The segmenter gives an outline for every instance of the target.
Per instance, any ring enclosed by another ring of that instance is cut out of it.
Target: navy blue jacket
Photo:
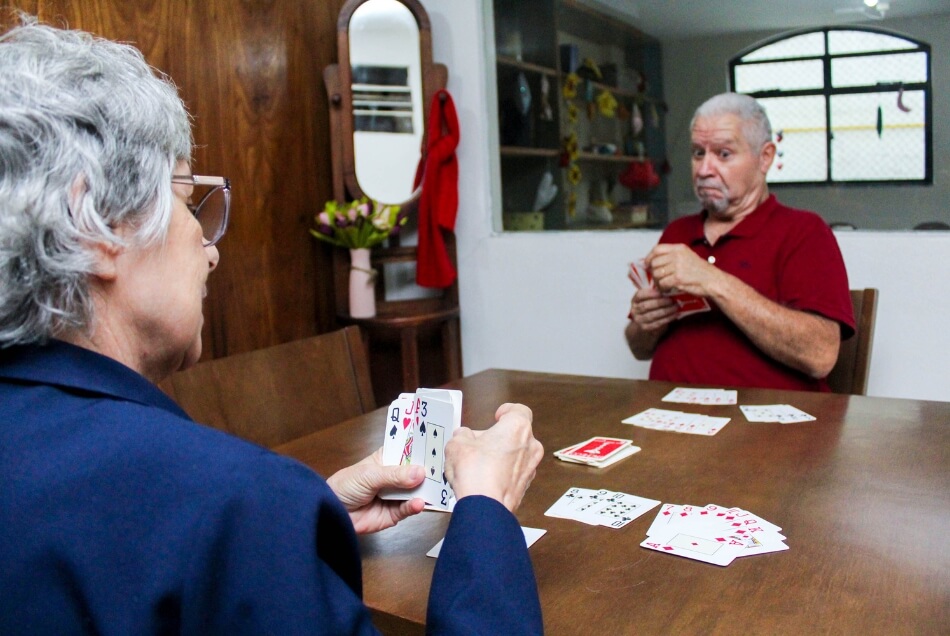
[[[322,478],[300,463],[192,421],[172,400],[140,375],[112,359],[55,340],[48,345],[0,349],[0,634],[239,634],[362,633],[375,631],[362,600],[361,570],[356,539],[348,514]],[[440,633],[541,633],[541,615],[533,572],[517,521],[503,506],[486,497],[467,497],[457,504],[433,578],[427,630]]]

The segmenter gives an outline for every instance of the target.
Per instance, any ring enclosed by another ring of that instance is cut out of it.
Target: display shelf
[[[529,219],[533,230],[540,214],[544,230],[583,229],[632,229],[664,225],[667,215],[665,184],[650,192],[635,192],[616,185],[630,163],[648,158],[658,165],[666,156],[662,117],[664,110],[659,42],[632,26],[572,0],[493,0],[496,46],[502,210],[505,225],[518,218],[520,225],[510,229],[525,229],[524,220]],[[604,221],[600,202],[606,200],[615,207],[650,204],[650,220],[643,222]],[[551,178],[559,193],[542,211],[532,209],[539,182]],[[595,80],[581,70],[574,97],[563,92],[570,73],[586,62],[589,67],[597,67],[604,77]],[[614,110],[600,107],[606,91],[615,99]],[[610,145],[619,150],[614,154],[603,154],[590,150]],[[574,145],[587,149],[573,154],[567,150]]]
[[[508,146],[502,146],[499,153],[504,156],[519,157],[517,156],[528,157],[558,157],[562,151],[558,148],[540,148],[530,147]]]
[[[628,164],[634,161],[642,161],[646,158],[636,155],[632,155],[603,154],[581,151],[578,155],[578,161],[589,161],[614,162]]]
[[[536,64],[520,61],[514,58],[498,55],[495,61],[501,66],[505,66],[555,77],[559,76],[560,72],[556,69],[543,66]]]

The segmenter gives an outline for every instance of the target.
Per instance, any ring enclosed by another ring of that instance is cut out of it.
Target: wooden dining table
[[[537,580],[547,634],[950,634],[950,402],[943,402],[739,388],[738,405],[790,404],[816,417],[815,421],[793,424],[747,422],[737,405],[670,404],[661,400],[675,385],[668,383],[489,369],[446,385],[463,391],[463,425],[479,430],[490,426],[498,404],[517,401],[533,408],[535,437],[545,446],[545,456],[517,514],[520,525],[548,531],[529,550]],[[788,551],[739,558],[724,568],[639,547],[658,508],[617,530],[543,515],[569,487],[614,490],[667,503],[741,507],[783,528]],[[377,534],[361,537],[365,601],[383,633],[422,633],[434,560],[425,553],[444,536],[450,515],[429,510]],[[275,448],[327,475],[368,455],[383,443],[385,407]],[[652,407],[732,418],[714,437],[659,431],[623,424],[620,420]],[[596,435],[631,439],[642,451],[602,469],[557,460],[552,452]]]

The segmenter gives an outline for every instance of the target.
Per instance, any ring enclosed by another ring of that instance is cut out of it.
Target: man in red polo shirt
[[[650,379],[722,386],[748,386],[803,390],[828,390],[825,379],[836,362],[841,340],[853,335],[855,325],[844,263],[834,235],[822,218],[811,212],[785,207],[769,192],[765,177],[777,152],[766,113],[752,97],[728,92],[711,98],[696,110],[691,126],[693,188],[704,209],[698,214],[672,221],[645,260],[657,287],[638,290],[631,301],[630,321],[625,332],[631,350],[637,359],[652,359]],[[707,299],[712,310],[676,318],[677,303],[663,294],[674,289]]]

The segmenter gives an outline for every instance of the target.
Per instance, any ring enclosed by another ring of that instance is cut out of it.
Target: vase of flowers
[[[371,248],[381,243],[389,237],[398,233],[407,220],[400,210],[400,206],[384,204],[364,198],[344,203],[330,201],[325,204],[324,210],[316,215],[314,228],[310,229],[311,234],[318,239],[350,250],[351,262],[349,284],[349,301],[350,315],[355,318],[366,318],[375,316],[375,280],[378,272],[371,267],[370,254]]]

